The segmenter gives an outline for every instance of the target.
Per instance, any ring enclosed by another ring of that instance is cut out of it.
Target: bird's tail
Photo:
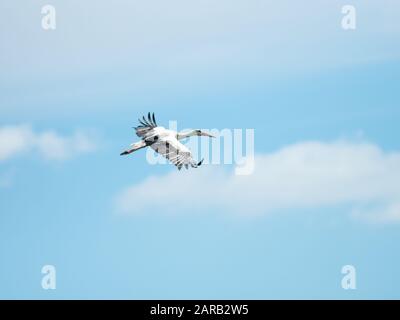
[[[143,148],[147,146],[144,140],[132,144],[130,149],[126,150],[119,155],[123,156],[121,155],[127,155],[133,152]]]
[[[204,160],[203,158],[200,162],[196,163],[197,162],[192,162],[191,165],[192,168],[196,168],[202,165],[202,164]]]

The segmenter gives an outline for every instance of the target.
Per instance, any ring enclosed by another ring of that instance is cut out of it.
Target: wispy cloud
[[[148,99],[149,93],[154,100],[153,90],[157,89],[157,96],[171,92],[193,91],[194,84],[199,86],[207,84],[211,89],[223,82],[225,89],[232,82],[264,76],[264,80],[271,81],[299,74],[312,74],[338,67],[398,59],[400,55],[398,17],[399,1],[388,0],[354,2],[360,23],[355,31],[344,31],[341,27],[343,1],[335,0],[328,1],[310,0],[298,2],[288,0],[276,1],[233,1],[223,0],[185,1],[181,0],[163,1],[126,1],[120,0],[99,4],[99,1],[59,1],[53,4],[63,20],[55,32],[47,32],[38,27],[38,4],[27,2],[22,10],[17,1],[3,0],[4,12],[0,38],[7,40],[7,46],[3,46],[0,58],[0,81],[8,90],[2,99],[14,108],[2,112],[24,111],[26,99],[37,102],[36,110],[49,110],[49,105],[43,102],[45,96],[47,100],[75,97],[107,97],[134,91],[137,98]],[[74,103],[68,106],[76,111],[94,107],[89,103],[80,104]],[[24,89],[24,96],[13,94],[21,91],[21,85]],[[90,23],[86,20],[89,13],[91,17]],[[51,54],[48,52],[51,38]]]
[[[237,215],[253,215],[268,214],[282,209],[293,210],[304,208],[319,208],[338,205],[348,205],[350,213],[355,216],[378,222],[400,222],[400,190],[399,186],[400,176],[400,152],[385,152],[379,146],[366,142],[336,141],[331,143],[319,142],[303,142],[285,147],[275,152],[257,156],[255,160],[256,167],[253,176],[237,176],[219,167],[211,167],[183,172],[173,172],[163,177],[152,177],[139,184],[129,187],[121,192],[116,199],[117,211],[131,214],[176,213],[188,214],[195,211],[215,211],[230,212]]]
[[[90,136],[83,132],[77,130],[72,136],[63,136],[52,130],[49,130],[41,132],[35,132],[29,125],[12,125],[0,127],[0,161],[5,161],[22,154],[34,153],[38,153],[44,158],[50,160],[65,160],[80,154],[94,151],[96,147],[94,140]]]

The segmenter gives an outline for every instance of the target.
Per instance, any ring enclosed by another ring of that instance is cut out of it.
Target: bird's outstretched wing
[[[175,138],[173,137],[166,137],[151,145],[151,146],[155,151],[163,156],[176,166],[180,170],[184,166],[187,170],[189,167],[196,168],[202,164],[203,160],[197,163],[193,158],[191,153],[189,149]]]
[[[149,111],[147,119],[143,116],[142,119],[138,119],[140,125],[134,128],[136,131],[137,136],[142,138],[146,136],[152,130],[157,127],[157,123],[156,122],[154,113],[151,115]]]

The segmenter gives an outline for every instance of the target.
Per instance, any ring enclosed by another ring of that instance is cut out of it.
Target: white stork
[[[181,140],[193,136],[200,136],[215,137],[200,130],[194,130],[187,132],[178,132],[166,129],[163,127],[157,125],[154,114],[151,115],[149,111],[147,120],[143,115],[142,121],[139,118],[140,125],[134,128],[136,131],[137,136],[142,139],[138,142],[131,144],[131,148],[121,153],[121,155],[126,155],[138,150],[149,146],[158,153],[165,157],[176,166],[180,170],[184,165],[187,170],[190,166],[196,168],[202,164],[203,160],[197,163],[193,158],[189,149],[178,140]]]

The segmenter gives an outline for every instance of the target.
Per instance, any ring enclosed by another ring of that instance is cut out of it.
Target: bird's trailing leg
[[[141,141],[140,141],[131,145],[133,147],[127,150],[126,150],[119,155],[123,156],[121,155],[127,155],[133,152],[143,148],[149,145],[144,141],[143,140]]]

